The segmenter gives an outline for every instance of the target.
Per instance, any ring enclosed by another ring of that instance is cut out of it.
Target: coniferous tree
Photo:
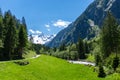
[[[0,10],[0,40],[4,39],[3,38],[3,18],[1,8]]]
[[[26,30],[23,24],[20,25],[19,33],[18,38],[19,36],[19,41],[18,45],[19,51],[19,58],[22,58],[22,55],[24,51],[24,49],[27,45],[28,40]]]
[[[16,46],[17,41],[16,40],[16,35],[17,37],[16,33],[17,35],[16,28],[15,24],[16,26],[15,21],[11,16],[11,18],[8,24],[8,30],[7,30],[4,42],[4,55],[5,59],[9,60],[12,59],[13,53],[14,55],[14,50]]]
[[[117,22],[110,12],[108,12],[108,14],[104,22],[101,33],[101,40],[102,44],[101,48],[103,55],[103,57],[108,57],[112,52],[116,53],[117,56],[118,47],[120,43],[120,39],[119,41],[120,37],[120,33],[118,29],[118,23]]]
[[[84,45],[85,49],[85,53],[89,53],[89,47],[87,42],[85,40]]]
[[[79,56],[80,59],[85,59],[86,58],[85,55],[85,50],[84,43],[82,39],[79,39],[77,47],[77,49]]]
[[[102,63],[102,62],[101,58],[99,54],[96,54],[95,57],[95,63],[97,67],[100,63]]]
[[[102,65],[99,65],[99,70],[98,77],[104,78],[106,75],[106,73],[105,73]]]
[[[26,35],[27,33],[28,35],[27,31],[27,28],[26,21],[24,17],[22,17],[22,23],[25,28]]]
[[[59,47],[59,51],[63,51],[66,50],[66,47],[64,43]]]
[[[6,11],[4,15],[3,22],[4,26],[3,35],[6,35],[9,25],[10,20],[12,16],[11,11],[9,9],[7,12]],[[5,39],[5,36],[4,37]]]
[[[114,57],[113,61],[112,66],[114,70],[115,72],[116,70],[116,69],[119,65],[119,57]]]

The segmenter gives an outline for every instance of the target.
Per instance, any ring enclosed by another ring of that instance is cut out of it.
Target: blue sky
[[[1,8],[3,12],[9,10],[11,10],[12,14],[16,15],[16,17],[20,19],[24,16],[25,17],[28,29],[29,32],[34,33],[38,33],[42,32],[46,34],[57,34],[58,32],[66,27],[67,27],[67,25],[74,21],[87,7],[92,1],[93,3],[93,0],[1,0],[0,3],[0,8]]]

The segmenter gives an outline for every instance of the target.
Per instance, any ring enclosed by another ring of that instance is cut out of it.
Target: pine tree
[[[113,60],[112,66],[114,70],[115,72],[116,70],[116,69],[119,65],[119,57],[115,57]]]
[[[26,21],[24,17],[22,17],[22,23],[25,28],[26,34],[29,34],[27,32],[27,28]]]
[[[80,59],[85,59],[86,58],[85,55],[85,48],[84,43],[82,39],[79,39],[77,47],[77,49],[79,56]]]
[[[104,78],[106,75],[105,73],[102,65],[99,65],[99,70],[98,77]]]
[[[102,62],[101,58],[99,54],[96,54],[95,57],[95,63],[97,67],[99,64],[99,63],[103,63]]]
[[[3,38],[3,18],[1,8],[0,10],[0,40],[4,39]]]
[[[4,15],[3,22],[4,26],[3,35],[6,35],[9,25],[10,20],[12,16],[11,11],[9,9],[7,12],[6,11]],[[5,39],[5,36],[4,37]]]
[[[104,22],[101,33],[101,41],[102,45],[101,48],[103,55],[103,57],[108,57],[112,52],[116,53],[117,56],[118,47],[120,43],[120,39],[119,41],[120,37],[120,33],[118,29],[118,23],[117,22],[110,12],[108,12],[108,14]]]
[[[66,47],[64,43],[61,43],[63,44],[59,47],[59,51],[63,51],[66,50]]]
[[[27,45],[27,41],[28,42],[26,30],[23,24],[20,25],[19,34],[19,46],[18,44],[19,52],[19,58],[22,58],[22,55],[24,51],[24,49]]]
[[[89,47],[87,41],[85,41],[84,44],[85,49],[85,53],[89,53]]]
[[[16,33],[16,28],[15,24],[16,26],[15,21],[11,16],[11,18],[8,24],[8,29],[6,33],[6,36],[4,42],[4,55],[5,59],[9,60],[12,59],[13,53],[14,55],[14,50],[16,46],[17,40],[16,42],[17,37],[16,39],[17,34],[16,36],[17,32]]]

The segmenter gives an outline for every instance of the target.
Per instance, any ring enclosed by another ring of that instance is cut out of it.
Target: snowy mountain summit
[[[29,35],[29,39],[32,43],[39,44],[45,44],[50,42],[56,35],[55,34],[53,35],[46,35],[42,33],[38,34],[31,34]]]

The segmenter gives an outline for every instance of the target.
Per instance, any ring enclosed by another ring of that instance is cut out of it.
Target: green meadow
[[[68,63],[66,60],[59,59],[54,57],[43,55],[40,56],[40,57],[32,59],[27,59],[22,61],[29,61],[29,64],[27,65],[19,65],[13,62],[16,62],[14,61],[4,62],[0,62],[0,80],[120,80],[120,74],[115,73],[115,74],[107,76],[106,78],[99,78],[97,77],[97,73],[92,71],[94,67],[90,67],[85,65],[75,64]]]

